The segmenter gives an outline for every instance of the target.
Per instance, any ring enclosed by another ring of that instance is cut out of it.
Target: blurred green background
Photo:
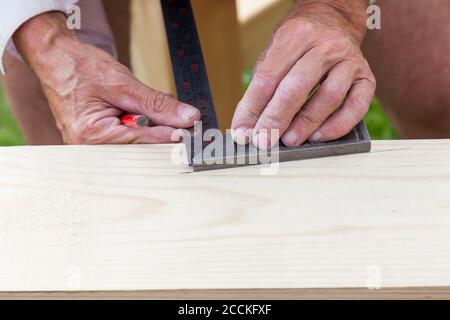
[[[8,105],[6,101],[2,87],[0,86],[0,146],[6,146],[21,145],[25,144],[25,140],[24,140],[20,131],[12,115]]]
[[[26,143],[17,125],[5,99],[3,90],[0,85],[0,145],[5,146],[24,145]],[[367,124],[372,138],[375,139],[396,139],[398,136],[393,127],[382,110],[377,101],[374,101],[365,119],[366,123]],[[251,71],[248,69],[243,78],[244,85],[247,86],[251,78]]]
[[[372,138],[372,139],[377,140],[387,140],[398,139],[399,137],[398,133],[395,130],[388,118],[387,118],[378,101],[374,100],[367,115],[366,114],[365,121]]]

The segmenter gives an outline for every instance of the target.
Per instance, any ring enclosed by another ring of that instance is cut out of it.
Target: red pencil
[[[120,119],[123,125],[134,128],[140,128],[148,126],[150,122],[150,120],[147,116],[143,115],[135,115],[128,114],[121,116],[121,118]]]

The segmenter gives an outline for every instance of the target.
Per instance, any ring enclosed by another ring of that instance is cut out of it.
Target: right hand
[[[367,12],[366,14],[367,0],[298,0],[290,13],[280,24],[270,44],[255,67],[255,72],[252,82],[236,110],[232,124],[233,134],[235,141],[242,144],[251,141],[260,149],[272,148],[280,139],[287,147],[296,147],[308,141],[315,143],[332,141],[342,137],[351,131],[365,117],[375,92],[376,82],[368,64],[361,51],[360,46],[366,31]],[[320,85],[315,95],[309,100],[311,93]]]
[[[65,142],[69,144],[117,144],[140,143],[173,143],[173,137],[179,137],[177,129],[191,127],[200,117],[200,112],[196,108],[179,102],[170,96],[149,88],[137,80],[126,67],[117,62],[112,56],[95,47],[81,42],[65,26],[65,17],[59,13],[47,13],[32,19],[19,29],[14,37],[17,47],[39,77],[60,131]],[[142,114],[150,118],[153,127],[131,128],[122,125],[119,118],[123,113]]]

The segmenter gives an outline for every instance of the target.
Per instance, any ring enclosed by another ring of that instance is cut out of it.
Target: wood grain
[[[143,292],[183,297],[215,292],[223,295],[250,291],[257,297],[270,297],[274,292],[311,297],[335,293],[335,297],[359,296],[370,285],[380,285],[383,289],[369,292],[402,292],[409,296],[448,297],[450,278],[450,140],[396,141],[374,142],[373,153],[282,163],[276,175],[261,175],[260,166],[193,174],[184,164],[174,164],[171,160],[173,146],[103,146],[17,147],[0,149],[0,291],[10,296],[33,292],[74,295],[92,292],[131,295]]]
[[[141,291],[70,291],[48,292],[0,292],[0,299],[8,299],[12,300],[19,299],[47,300],[48,299],[70,300],[85,299],[91,300],[95,299],[152,300],[224,300],[288,300],[343,299],[372,300],[386,299],[387,300],[411,299],[420,300],[428,299],[441,300],[446,300],[450,299],[450,287],[411,287],[409,288],[388,288],[378,289],[356,288],[314,288],[292,289],[255,289],[189,290],[163,290]]]

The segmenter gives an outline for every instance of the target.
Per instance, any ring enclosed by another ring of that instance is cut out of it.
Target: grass
[[[0,146],[5,146],[24,145],[25,141],[13,116],[4,97],[3,89],[0,86]],[[375,99],[371,106],[370,110],[366,116],[365,120],[372,138],[373,139],[382,140],[397,139],[398,135],[390,122],[384,113],[378,102]],[[251,72],[247,71],[244,75],[244,83],[247,87],[251,79]]]
[[[5,99],[3,91],[0,85],[0,146],[8,146],[21,145],[25,144],[25,140],[24,140],[20,130],[15,120]]]
[[[365,118],[365,122],[371,135],[372,139],[377,140],[389,140],[398,139],[399,136],[395,129],[385,114],[377,100],[374,100],[371,105],[370,109]]]

